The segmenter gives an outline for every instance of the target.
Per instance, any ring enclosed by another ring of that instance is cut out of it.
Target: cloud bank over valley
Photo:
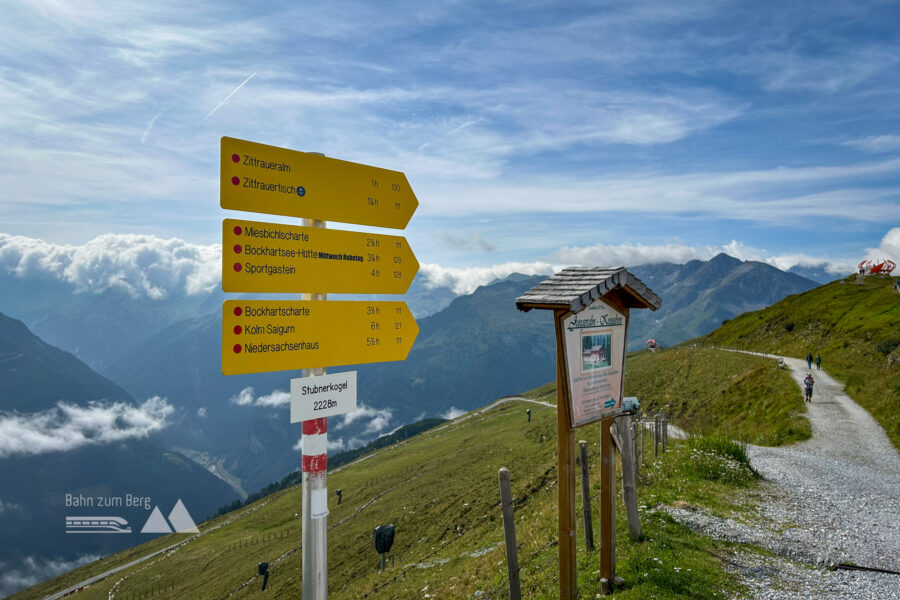
[[[54,280],[70,284],[75,293],[99,294],[112,289],[120,290],[135,298],[154,300],[208,294],[219,287],[221,279],[221,244],[199,245],[176,238],[165,239],[150,235],[122,234],[103,234],[81,245],[52,244],[39,239],[0,233],[0,271],[20,279]],[[678,241],[655,244],[598,244],[587,246],[562,246],[541,259],[530,261],[510,261],[487,265],[456,267],[422,262],[418,275],[428,288],[446,287],[458,295],[470,293],[480,286],[515,273],[530,275],[551,273],[565,266],[580,265],[589,266],[602,265],[631,267],[644,264],[671,263],[682,264],[691,260],[707,260],[722,252],[742,260],[764,262],[783,270],[795,267],[819,267],[836,276],[853,271],[863,258],[900,260],[900,227],[893,227],[883,236],[878,247],[861,248],[853,256],[818,256],[801,252],[775,254],[736,240],[723,245],[693,245]]]
[[[16,455],[32,455],[73,450],[83,446],[106,444],[133,438],[143,438],[169,425],[168,418],[176,410],[163,398],[155,396],[136,406],[120,402],[112,403],[92,402],[82,407],[60,401],[55,408],[35,413],[0,412],[0,459]]]

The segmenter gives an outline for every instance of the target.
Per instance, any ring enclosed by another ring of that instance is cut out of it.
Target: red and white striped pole
[[[328,513],[327,494],[327,417],[302,422],[302,598],[306,600],[327,600],[327,517]]]
[[[307,473],[317,473],[324,474],[327,470],[327,418],[320,418],[302,422],[302,472]]]
[[[302,600],[327,600],[328,593],[327,580],[327,417],[302,422],[302,586]],[[312,219],[302,219],[303,226],[326,228],[326,222]],[[328,298],[326,294],[302,294],[302,300],[324,301]],[[324,368],[309,369],[306,374],[312,376],[325,375],[328,371]]]

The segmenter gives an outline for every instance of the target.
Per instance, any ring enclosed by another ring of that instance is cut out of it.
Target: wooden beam
[[[576,558],[575,459],[575,433],[571,426],[570,406],[567,371],[565,357],[563,320],[569,313],[557,310],[554,314],[557,343],[557,384],[558,472],[559,536],[559,600],[576,600],[577,596]]]

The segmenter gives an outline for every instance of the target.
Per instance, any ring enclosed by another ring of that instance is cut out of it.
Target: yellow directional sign
[[[229,300],[223,303],[222,372],[229,375],[403,360],[407,356],[418,333],[418,326],[405,303],[394,301],[257,301]]]
[[[353,293],[402,294],[406,292],[420,266],[404,237],[229,219],[224,219],[223,227],[222,289],[227,292],[292,293]]]
[[[220,204],[222,208],[401,229],[405,227],[419,204],[404,174],[400,172],[222,136],[221,140],[220,187]]]

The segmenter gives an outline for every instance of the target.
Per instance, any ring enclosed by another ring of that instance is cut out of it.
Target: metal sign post
[[[222,373],[228,375],[306,368],[305,377],[327,375],[326,366],[404,360],[419,330],[405,302],[325,302],[327,293],[405,293],[419,267],[404,237],[326,230],[325,220],[404,229],[419,203],[403,173],[223,136],[220,146],[220,204],[221,208],[304,218],[301,227],[234,219],[223,220],[222,291],[292,293],[303,292],[301,301],[223,301]],[[302,594],[303,600],[327,600],[327,417],[356,409],[356,372],[313,381],[291,380],[291,422],[302,422]]]
[[[307,600],[327,600],[327,446],[327,416],[302,422],[302,543],[302,599]],[[303,300],[318,301],[326,301],[326,294],[315,293],[311,294],[305,293],[301,295]],[[302,219],[304,226],[325,229],[325,221]],[[306,371],[306,376],[321,376],[327,373],[327,368],[314,368]]]

